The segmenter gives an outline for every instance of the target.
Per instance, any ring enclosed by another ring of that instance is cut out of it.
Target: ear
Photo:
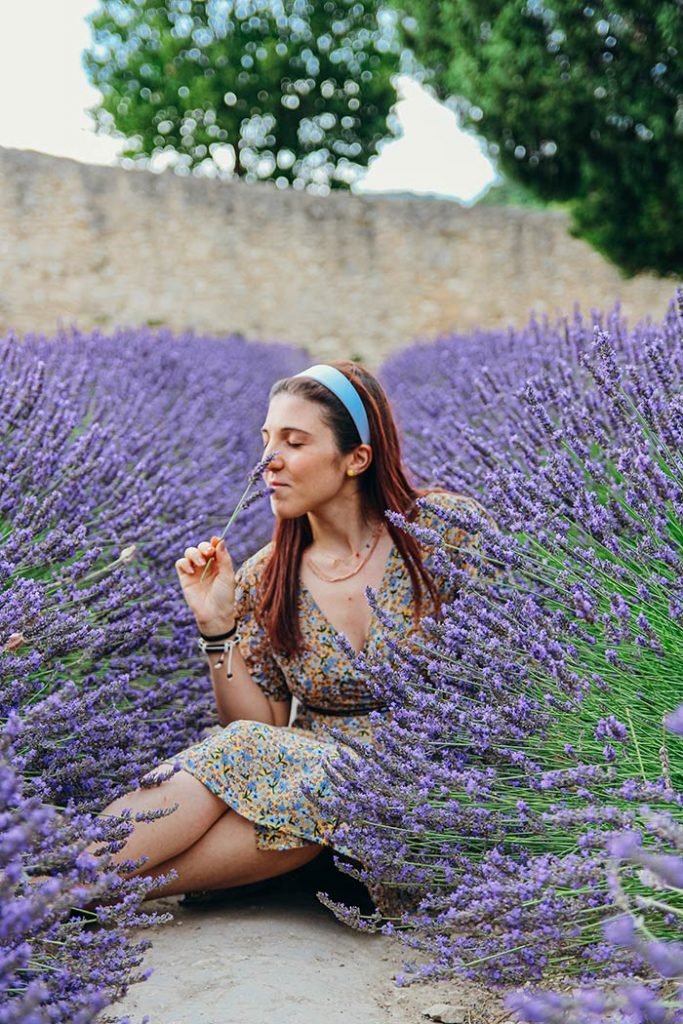
[[[369,444],[361,444],[347,456],[346,471],[347,476],[353,477],[358,476],[367,470],[371,463],[373,455],[372,448]]]

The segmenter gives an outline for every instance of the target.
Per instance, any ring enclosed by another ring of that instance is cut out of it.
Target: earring
[[[347,476],[352,477],[354,477],[356,475],[356,471],[352,469],[348,469],[347,472]]]

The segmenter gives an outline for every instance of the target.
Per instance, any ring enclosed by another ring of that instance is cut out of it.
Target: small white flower
[[[26,641],[24,634],[20,632],[12,633],[5,643],[4,648],[5,651],[12,652],[18,650]]]

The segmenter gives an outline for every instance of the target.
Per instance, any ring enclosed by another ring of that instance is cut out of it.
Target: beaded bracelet
[[[198,646],[203,653],[207,655],[216,652],[221,652],[221,656],[213,667],[219,669],[223,664],[226,654],[228,655],[227,668],[227,678],[232,678],[232,662],[234,649],[239,643],[241,638],[237,630],[237,623],[227,633],[215,636],[208,636],[201,633],[197,641]]]

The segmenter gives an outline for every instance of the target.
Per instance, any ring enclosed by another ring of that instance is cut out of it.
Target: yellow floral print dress
[[[275,655],[254,614],[260,573],[272,549],[269,544],[246,561],[237,573],[237,617],[241,636],[240,649],[253,680],[274,700],[296,699],[298,707],[293,723],[285,728],[252,721],[235,721],[172,759],[243,816],[254,823],[258,847],[282,850],[313,843],[328,844],[336,822],[325,816],[323,808],[330,785],[324,766],[337,752],[337,742],[329,734],[330,726],[358,740],[372,742],[372,730],[366,711],[378,705],[350,655],[339,643],[339,634],[321,612],[309,591],[301,585],[299,596],[299,610],[303,639],[302,649],[294,658]],[[408,571],[396,547],[391,548],[376,602],[399,625],[415,636],[420,630],[413,621],[412,590]],[[473,542],[460,531],[448,532],[442,519],[423,510],[416,521],[439,532],[453,549],[455,558]],[[384,629],[374,613],[362,652],[372,657],[383,642]],[[445,507],[477,505],[463,496],[434,492],[428,500]],[[429,551],[425,551],[425,563],[429,569]]]

